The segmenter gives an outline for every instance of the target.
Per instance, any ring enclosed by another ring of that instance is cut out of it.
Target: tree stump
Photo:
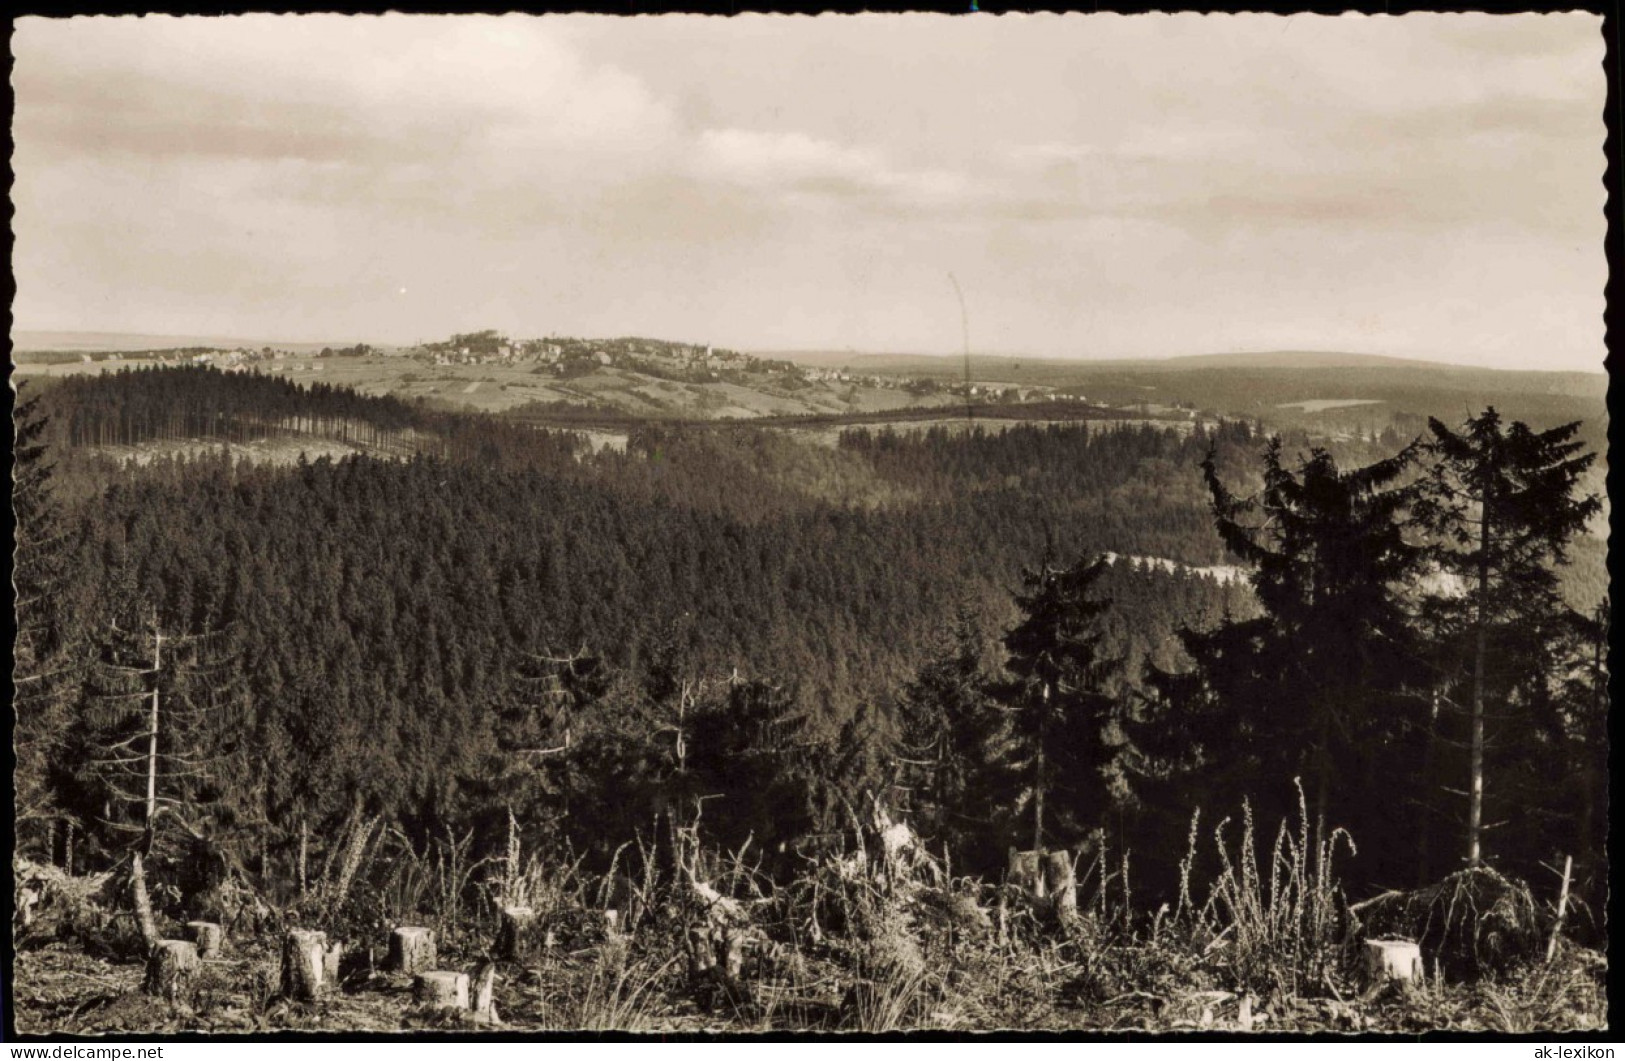
[[[500,961],[527,962],[537,959],[546,948],[548,934],[542,929],[533,908],[522,906],[504,908],[501,914],[500,928],[494,954]]]
[[[1422,981],[1424,974],[1419,944],[1403,940],[1368,940],[1364,942],[1366,974],[1371,986],[1376,989],[1389,983],[1412,984]]]
[[[604,935],[602,954],[607,960],[617,960],[624,957],[630,944],[630,937],[622,931],[618,909],[608,909],[602,912]]]
[[[1052,897],[1053,911],[1057,919],[1063,923],[1077,916],[1077,892],[1074,861],[1070,852],[1065,850],[1048,851],[1044,861],[1044,877],[1048,894]]]
[[[222,926],[214,922],[194,921],[186,925],[190,939],[196,944],[199,957],[205,959],[217,958],[223,950],[224,936]]]
[[[688,934],[690,986],[701,1009],[708,1012],[721,1007],[736,1008],[750,1003],[750,993],[741,980],[743,969],[743,937],[735,928],[712,925],[691,927]]]
[[[476,1019],[488,1023],[498,1023],[499,1019],[493,1001],[496,967],[494,962],[486,961],[477,966],[471,977],[472,1009]]]
[[[143,854],[137,850],[132,856],[130,866],[130,877],[134,904],[143,945],[150,951],[156,947],[160,941],[157,936],[154,917],[146,881]]]
[[[737,979],[743,974],[744,958],[744,936],[737,931],[729,930],[724,932],[719,944],[719,961],[725,973],[732,978]]]
[[[326,986],[336,988],[340,982],[340,975],[342,959],[345,947],[342,941],[336,941],[326,945],[323,955],[323,981]]]
[[[425,927],[397,927],[390,936],[388,956],[386,963],[389,969],[408,974],[415,974],[422,970],[432,968],[436,960],[436,944],[432,930]]]
[[[413,991],[415,1000],[425,1005],[439,1009],[469,1010],[469,976],[465,973],[453,971],[436,970],[422,972],[415,978]]]
[[[1017,888],[1036,898],[1041,898],[1045,894],[1041,851],[1020,851],[1014,848],[1009,848],[1006,883]]]
[[[191,996],[195,976],[201,967],[196,944],[189,941],[175,940],[160,940],[148,959],[144,987],[145,993],[163,998],[172,1003],[184,1000]]]
[[[19,928],[26,929],[31,926],[34,918],[33,911],[34,906],[40,902],[40,895],[38,891],[28,887],[19,887],[15,896],[14,903],[19,919]]]
[[[711,932],[706,928],[694,927],[689,929],[689,968],[691,976],[697,978],[707,977],[716,965],[716,955]]]
[[[326,992],[332,982],[328,975],[328,948],[325,931],[290,930],[284,941],[281,970],[281,991],[285,997],[306,1001],[316,1000]]]

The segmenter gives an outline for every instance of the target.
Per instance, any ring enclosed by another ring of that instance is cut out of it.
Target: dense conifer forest
[[[628,844],[684,834],[709,851],[755,851],[755,872],[788,883],[811,841],[846,831],[863,807],[887,807],[958,873],[999,881],[1014,849],[1112,853],[1138,911],[1180,902],[1197,833],[1245,811],[1266,839],[1297,813],[1314,851],[1338,851],[1340,887],[1350,901],[1483,865],[1544,886],[1543,862],[1572,855],[1575,931],[1598,934],[1606,884],[1606,576],[1585,527],[1599,505],[1581,489],[1591,458],[1570,426],[1503,421],[1493,412],[1334,443],[1234,420],[1194,426],[1012,424],[958,431],[858,426],[821,446],[769,428],[644,424],[621,450],[594,450],[580,435],[248,375],[186,367],[72,379],[23,396],[17,415],[17,853],[36,862],[126,873],[132,862],[167,887],[150,901],[178,917],[198,892],[233,880],[280,909],[301,901],[319,858],[341,865],[360,828],[386,830],[414,853],[450,843],[468,868],[522,849],[612,876]],[[284,465],[248,461],[226,444],[273,437],[338,439],[363,452]],[[159,444],[182,438],[220,448],[168,456]],[[163,759],[141,743],[159,716]],[[153,448],[139,466],[109,447]],[[150,772],[160,803],[138,790]]]

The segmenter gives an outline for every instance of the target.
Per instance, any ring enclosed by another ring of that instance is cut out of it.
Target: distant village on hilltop
[[[781,385],[827,384],[905,391],[918,396],[948,394],[1000,401],[1087,401],[1084,395],[1051,386],[974,381],[969,384],[937,378],[859,373],[849,369],[808,366],[720,347],[636,337],[590,339],[552,336],[538,339],[513,339],[492,328],[402,347],[381,347],[365,343],[341,347],[242,346],[233,348],[189,347],[159,350],[81,353],[80,361],[210,365],[225,371],[265,370],[290,373],[322,373],[324,359],[368,357],[406,358],[437,366],[499,365],[503,366],[534,365],[534,373],[568,379],[612,368],[685,383],[730,382],[745,376],[771,375]]]

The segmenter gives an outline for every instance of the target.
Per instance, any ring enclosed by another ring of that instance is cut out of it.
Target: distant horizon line
[[[1299,356],[1309,358],[1345,357],[1372,362],[1394,362],[1406,365],[1429,366],[1503,372],[1569,372],[1581,374],[1607,374],[1606,365],[1593,369],[1569,368],[1507,367],[1410,355],[1382,354],[1347,349],[1260,347],[1256,348],[1205,351],[1198,353],[1176,353],[1125,355],[1050,354],[970,351],[969,357],[1002,360],[1028,359],[1061,362],[1082,362],[1102,364],[1128,364],[1146,362],[1217,360],[1233,358]],[[959,351],[944,353],[800,348],[750,350],[754,354],[790,357],[796,354],[825,357],[915,357],[962,361],[966,355]]]
[[[403,349],[426,342],[444,342],[444,338],[412,342],[360,339],[268,339],[236,336],[31,328],[13,330],[9,338],[12,352],[72,352],[76,349],[117,349],[85,345],[100,338],[123,341],[123,352],[191,346],[225,345],[245,347],[341,347],[358,343]],[[1416,356],[1332,349],[1297,349],[1272,347],[1186,353],[1130,354],[1052,354],[995,350],[969,352],[972,358],[1111,364],[1297,355],[1310,358],[1347,357],[1376,362],[1393,362],[1409,366],[1433,366],[1503,372],[1544,372],[1607,375],[1606,360],[1594,368],[1507,367]],[[688,345],[719,345],[755,356],[794,359],[796,355],[821,357],[965,359],[964,351],[886,350],[812,346],[790,347],[741,347],[628,333],[623,335],[520,335],[521,339],[563,338],[606,341],[637,339]],[[25,341],[29,337],[57,337],[51,344],[29,347]],[[149,341],[163,345],[133,346],[127,344]],[[501,328],[490,329],[513,339]]]

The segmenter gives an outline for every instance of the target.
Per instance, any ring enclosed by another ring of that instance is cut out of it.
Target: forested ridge
[[[838,452],[806,449],[767,432],[752,438],[652,431],[586,469],[561,463],[554,474],[422,457],[401,461],[356,457],[279,469],[220,458],[156,462],[74,512],[69,570],[85,638],[117,617],[136,628],[148,607],[166,630],[223,632],[211,648],[257,708],[256,757],[266,774],[300,793],[334,793],[334,805],[311,814],[343,814],[355,793],[390,806],[409,804],[495,748],[496,704],[523,695],[514,678],[529,656],[587,648],[635,679],[653,645],[674,642],[694,675],[742,673],[792,685],[816,732],[832,736],[861,704],[878,705],[938,644],[946,618],[966,599],[986,615],[990,638],[1009,611],[1008,590],[1026,559],[1043,551],[1046,532],[1065,550],[1128,544],[1147,555],[1178,552],[1178,523],[1160,527],[1155,508],[1141,535],[1123,535],[1115,506],[1097,520],[1089,503],[1103,480],[1048,498],[1017,482],[959,496],[930,480],[964,475],[975,456],[915,476],[885,466],[864,476],[894,492],[929,494],[930,503],[856,507],[812,502],[770,473],[794,473],[800,455],[855,473],[866,438],[853,435]],[[1194,576],[1139,570],[1126,563],[1111,577],[1124,599],[1112,621],[1114,649],[1139,656],[1157,647],[1166,665],[1173,623],[1245,607],[1246,591]],[[1025,429],[991,439],[914,438],[909,449],[1028,450],[1026,457],[992,459],[1031,470],[1069,446],[1076,462],[1096,447],[1157,460],[1192,443],[1145,430],[1112,435]],[[1197,528],[1202,518],[1187,505],[1183,522]],[[254,811],[277,821],[276,802]]]
[[[533,843],[566,845],[598,861],[690,797],[708,795],[703,827],[718,844],[776,844],[841,826],[846,805],[883,793],[979,872],[996,874],[1006,847],[1083,842],[1097,830],[1144,859],[1143,887],[1168,893],[1193,809],[1224,816],[1248,800],[1270,821],[1292,807],[1299,781],[1324,828],[1347,826],[1360,844],[1350,887],[1405,885],[1463,862],[1471,734],[1464,703],[1490,702],[1485,857],[1525,875],[1560,849],[1584,857],[1593,886],[1606,879],[1598,789],[1605,787],[1605,608],[1565,604],[1553,579],[1589,511],[1560,528],[1518,508],[1522,598],[1434,596],[1440,570],[1498,581],[1514,558],[1490,557],[1488,574],[1459,559],[1473,543],[1469,518],[1441,456],[1451,428],[1340,444],[1334,455],[1301,436],[1271,441],[1245,422],[1179,430],[1081,425],[964,432],[849,429],[831,449],[765,430],[651,424],[634,431],[624,452],[592,452],[573,435],[420,410],[397,402],[188,368],[52,386],[19,417],[19,674],[39,690],[18,701],[19,850],[60,859],[63,823],[73,822],[82,861],[117,864],[133,814],[98,761],[132,729],[111,669],[142,666],[155,630],[182,646],[156,680],[179,718],[190,763],[172,782],[193,840],[214,845],[269,891],[286,890],[305,839],[377,815],[421,839],[474,827],[486,847],[511,809]],[[302,419],[365,439],[412,438],[411,455],[255,465],[226,454],[122,468],[84,446],[287,430]],[[1583,459],[1555,434],[1512,479],[1580,500],[1575,479],[1540,469]],[[1106,551],[1203,565],[1239,561],[1256,571],[1253,587],[1093,557]],[[1472,637],[1487,630],[1494,666],[1474,672]]]

